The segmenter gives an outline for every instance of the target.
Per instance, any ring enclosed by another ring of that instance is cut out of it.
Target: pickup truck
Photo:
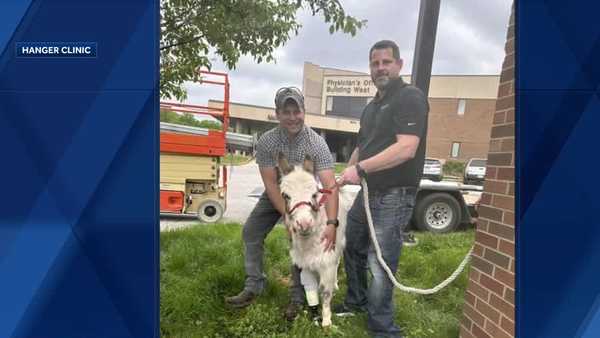
[[[421,230],[439,233],[443,233],[450,232],[458,228],[459,226],[473,224],[478,216],[477,211],[477,207],[484,187],[477,185],[468,185],[460,182],[446,181],[434,181],[427,179],[422,179],[417,194],[416,203],[413,212],[412,225]],[[358,193],[361,186],[349,186],[349,190]]]

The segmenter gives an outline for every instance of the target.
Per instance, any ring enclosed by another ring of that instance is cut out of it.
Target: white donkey
[[[303,166],[291,166],[281,152],[278,158],[278,163],[281,174],[280,190],[286,203],[285,223],[290,231],[292,240],[290,252],[292,262],[302,269],[301,278],[306,291],[308,303],[312,306],[318,305],[317,282],[321,292],[322,304],[322,327],[331,326],[331,300],[334,292],[337,288],[337,270],[345,245],[346,215],[353,201],[353,195],[342,188],[339,192],[339,224],[336,234],[335,250],[324,252],[325,245],[321,240],[326,225],[327,217],[324,206],[324,200],[330,192],[326,189],[320,189],[314,175],[314,165],[308,156],[305,160]]]

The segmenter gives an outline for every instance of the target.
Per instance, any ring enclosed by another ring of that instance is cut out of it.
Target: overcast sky
[[[242,103],[272,107],[274,93],[279,87],[292,85],[302,88],[303,64],[307,61],[322,66],[364,72],[368,72],[368,51],[373,43],[382,39],[392,39],[399,45],[404,64],[401,74],[411,74],[419,7],[419,0],[340,0],[347,14],[369,21],[354,37],[341,33],[329,34],[328,27],[320,16],[313,17],[307,12],[299,12],[298,20],[303,26],[297,36],[292,36],[288,43],[276,51],[276,64],[257,63],[250,57],[242,57],[235,70],[228,70],[220,59],[213,59],[213,70],[229,72],[231,86],[231,101]],[[499,74],[504,56],[504,45],[512,0],[442,0],[439,18],[432,74]],[[222,100],[224,94],[213,86],[188,84],[188,103],[206,105],[208,98]]]

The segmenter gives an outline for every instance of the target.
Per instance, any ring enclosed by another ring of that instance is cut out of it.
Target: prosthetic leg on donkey
[[[304,287],[306,298],[309,308],[310,315],[312,320],[319,320],[319,295],[318,293],[319,283],[317,275],[308,269],[301,269],[301,282]]]

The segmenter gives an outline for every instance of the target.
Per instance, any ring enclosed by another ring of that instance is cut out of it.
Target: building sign
[[[323,96],[374,96],[377,90],[369,76],[325,76],[323,83]]]

